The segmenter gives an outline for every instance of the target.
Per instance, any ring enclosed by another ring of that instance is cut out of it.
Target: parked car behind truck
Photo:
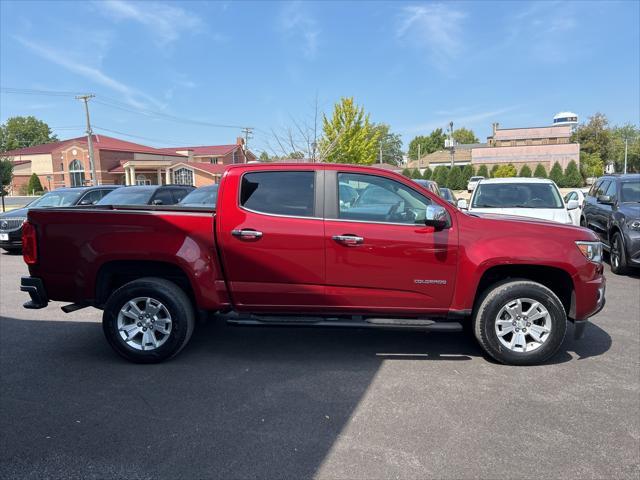
[[[609,175],[599,178],[594,184],[586,196],[581,218],[581,224],[593,230],[603,242],[605,249],[609,251],[611,268],[615,274],[626,274],[631,267],[640,268],[640,174],[629,174],[627,175]]]
[[[541,221],[467,214],[403,176],[375,168],[336,164],[247,164],[230,166],[220,180],[216,209],[157,207],[31,210],[23,233],[24,255],[31,276],[22,278],[21,289],[32,297],[25,308],[44,308],[50,300],[71,302],[66,311],[92,306],[103,310],[103,331],[114,350],[132,362],[158,362],[174,356],[187,344],[198,312],[238,312],[229,322],[256,325],[300,325],[412,329],[434,331],[461,330],[464,324],[471,325],[482,348],[499,362],[524,365],[542,362],[557,351],[565,336],[568,320],[575,321],[578,337],[587,319],[603,308],[605,287],[600,244],[596,235],[587,229]],[[359,197],[344,202],[341,193],[353,195],[352,188]]]

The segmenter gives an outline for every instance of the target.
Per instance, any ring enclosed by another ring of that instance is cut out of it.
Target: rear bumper
[[[40,309],[46,307],[49,301],[44,285],[41,279],[36,277],[21,277],[21,283],[20,290],[29,294],[31,300],[24,303],[22,307],[29,309]]]

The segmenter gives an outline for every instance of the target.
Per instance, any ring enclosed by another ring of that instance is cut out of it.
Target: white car
[[[579,226],[582,210],[584,204],[585,196],[589,189],[574,189],[569,192],[565,195],[564,200],[565,204],[568,204],[570,201],[575,200],[578,202],[578,207],[575,209],[569,210],[569,214],[571,218],[574,225]]]
[[[464,200],[459,201],[459,208],[467,208],[470,213],[488,213],[528,217],[559,222],[565,224],[573,224],[569,211],[578,208],[578,200],[571,200],[565,204],[556,184],[552,181],[547,179],[527,178],[519,178],[501,178],[482,180],[476,186],[468,206]]]
[[[479,181],[484,179],[486,177],[480,176],[471,176],[469,180],[467,187],[467,188],[468,193],[471,193],[476,187]]]

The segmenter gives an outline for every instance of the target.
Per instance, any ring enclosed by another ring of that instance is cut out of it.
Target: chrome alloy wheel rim
[[[613,264],[614,268],[618,268],[620,261],[620,249],[619,242],[617,237],[614,237],[613,243],[612,244],[610,256],[611,258],[611,263]]]
[[[495,331],[499,341],[505,347],[512,351],[521,353],[535,351],[548,340],[552,326],[551,316],[546,308],[538,301],[528,298],[519,298],[510,301],[501,308],[495,320]]]
[[[171,315],[165,306],[158,300],[148,297],[137,297],[127,302],[120,310],[117,321],[118,333],[125,343],[136,350],[149,351],[157,349],[167,341],[171,333],[172,325]]]

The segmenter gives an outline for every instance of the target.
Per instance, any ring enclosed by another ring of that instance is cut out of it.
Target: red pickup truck
[[[402,176],[378,168],[335,164],[257,164],[229,166],[220,181],[216,209],[157,206],[131,207],[108,206],[66,209],[30,210],[23,231],[23,254],[31,276],[22,278],[21,289],[32,297],[25,308],[44,308],[50,300],[72,302],[62,310],[70,312],[90,305],[103,310],[103,330],[111,346],[128,360],[145,363],[158,362],[176,355],[191,337],[196,316],[212,312],[232,312],[228,321],[243,324],[384,327],[437,331],[461,330],[468,325],[485,351],[499,362],[522,365],[540,363],[554,354],[564,340],[568,320],[575,322],[578,337],[588,318],[603,308],[605,287],[601,245],[594,233],[586,229],[524,218],[470,214],[459,210],[422,186]]]

